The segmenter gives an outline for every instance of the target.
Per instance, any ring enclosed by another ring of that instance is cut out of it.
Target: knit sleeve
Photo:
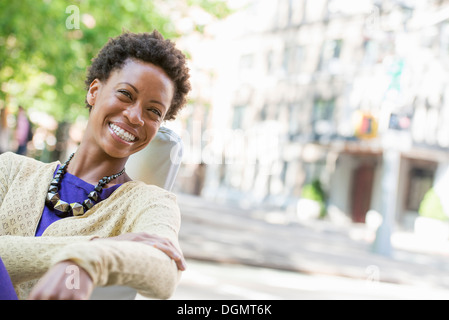
[[[52,263],[68,260],[74,261],[88,272],[97,286],[116,285],[123,285],[133,287],[142,295],[155,298],[166,299],[172,295],[180,278],[180,272],[177,268],[176,263],[160,250],[148,245],[131,241],[117,241],[105,239],[100,239],[86,243],[76,243],[66,246],[53,257]],[[178,234],[180,223],[180,213],[174,195],[161,189],[161,191],[141,194],[142,203],[133,207],[138,211],[131,232],[143,232],[167,238],[179,249]]]
[[[3,202],[3,200],[8,190],[9,180],[11,152],[7,152],[0,155],[0,206]]]
[[[94,237],[92,236],[54,237],[29,237],[5,235],[0,237],[0,255],[10,276],[12,281],[15,286],[26,281],[41,277],[48,269],[51,265],[51,258],[62,248],[72,243],[79,243],[86,242]]]

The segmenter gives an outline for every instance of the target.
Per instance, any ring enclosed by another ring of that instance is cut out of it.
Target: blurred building
[[[218,199],[235,200],[243,204],[297,208],[305,186],[319,180],[324,190],[328,215],[365,223],[367,211],[374,210],[384,215],[385,206],[393,206],[393,221],[406,228],[412,226],[425,193],[434,186],[449,214],[449,204],[443,195],[449,184],[449,63],[449,1],[438,0],[255,0],[246,2],[246,7],[226,19],[207,27],[202,38],[191,45],[194,93],[185,128],[188,136],[183,137],[187,150],[184,168],[184,188],[188,190],[187,184],[197,167],[207,164],[202,195]],[[386,171],[392,158],[397,159],[394,172]],[[398,154],[396,158],[386,157],[387,152]],[[398,187],[385,188],[392,183]]]

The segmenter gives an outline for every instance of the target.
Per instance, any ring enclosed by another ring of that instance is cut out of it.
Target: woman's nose
[[[144,122],[142,118],[142,107],[137,103],[130,106],[124,111],[125,118],[126,117],[129,121],[130,123],[134,125],[143,126]]]

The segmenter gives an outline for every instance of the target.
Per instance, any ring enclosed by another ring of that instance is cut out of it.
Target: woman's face
[[[113,71],[107,81],[94,80],[90,86],[87,96],[88,103],[92,106],[86,133],[90,143],[96,144],[110,156],[116,158],[125,158],[146,147],[156,134],[171,104],[174,93],[174,84],[161,68],[152,64],[137,60],[129,59],[121,69]]]

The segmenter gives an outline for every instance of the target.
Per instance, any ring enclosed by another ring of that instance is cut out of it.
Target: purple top
[[[94,190],[95,186],[90,184],[71,174],[66,172],[62,178],[59,190],[60,198],[69,203],[77,202],[81,203],[88,198],[88,194]],[[55,211],[45,206],[44,207],[43,213],[37,228],[35,236],[41,236],[47,227],[52,223],[62,218],[56,215]],[[103,189],[99,194],[99,198],[97,203],[109,197],[121,184],[118,184],[111,187]],[[59,164],[54,173],[55,174],[59,167]]]
[[[18,298],[15,291],[8,273],[5,266],[4,266],[3,262],[0,256],[0,300],[17,300]]]

